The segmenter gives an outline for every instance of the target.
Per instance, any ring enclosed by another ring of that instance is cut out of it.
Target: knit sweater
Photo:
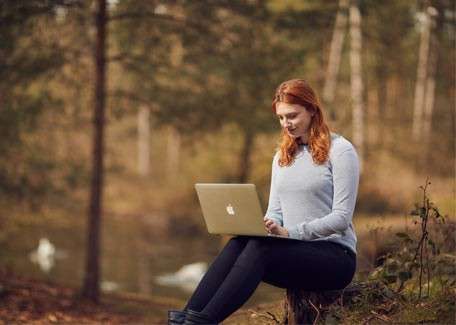
[[[307,241],[322,240],[332,241],[346,246],[356,253],[356,244],[357,240],[352,221],[353,214],[356,202],[359,180],[359,160],[355,149],[351,143],[342,136],[331,132],[331,145],[329,153],[329,159],[323,164],[319,165],[314,163],[308,145],[300,145],[294,160],[290,166],[281,167],[278,163],[280,153],[278,151],[273,158],[271,184],[269,202],[266,216],[287,229],[291,238]]]

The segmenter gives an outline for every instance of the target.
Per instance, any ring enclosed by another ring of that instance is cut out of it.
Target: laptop
[[[272,234],[268,233],[265,228],[263,219],[264,215],[262,211],[258,195],[254,184],[226,184],[204,183],[196,183],[195,187],[199,200],[208,232],[212,234],[239,235],[243,235],[265,237],[275,237],[289,239],[289,237]]]

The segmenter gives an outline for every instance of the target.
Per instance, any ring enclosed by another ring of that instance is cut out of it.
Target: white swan
[[[116,291],[120,288],[119,284],[113,281],[101,281],[100,286],[101,290],[107,292],[111,292]]]
[[[47,273],[51,270],[55,263],[55,256],[56,250],[54,245],[46,238],[40,238],[38,248],[34,251],[30,253],[30,260],[34,263],[38,264],[42,271]]]

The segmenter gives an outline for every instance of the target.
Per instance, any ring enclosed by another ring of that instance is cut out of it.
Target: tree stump
[[[284,302],[284,317],[282,323],[291,325],[312,324],[316,324],[320,322],[324,323],[329,308],[334,304],[338,304],[343,306],[349,303],[365,288],[367,284],[363,283],[354,283],[341,290],[317,291],[306,291],[302,289],[295,289],[289,288],[286,292],[286,296]]]

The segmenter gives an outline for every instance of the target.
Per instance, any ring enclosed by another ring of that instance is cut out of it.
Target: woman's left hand
[[[272,220],[267,218],[265,218],[264,221],[265,227],[269,234],[270,233],[276,235],[284,236],[289,237],[289,234],[287,229],[279,225]]]

